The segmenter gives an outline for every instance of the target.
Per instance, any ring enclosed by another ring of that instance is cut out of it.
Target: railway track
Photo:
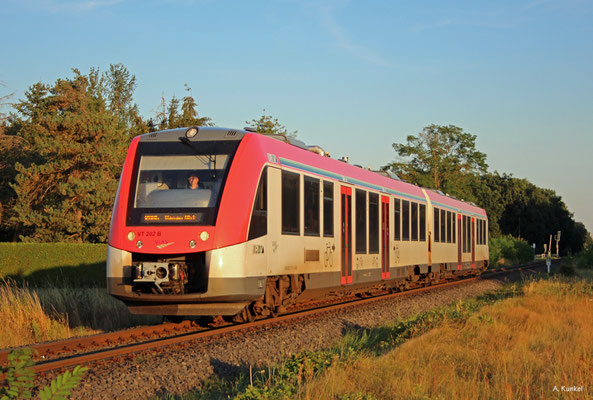
[[[32,368],[36,373],[43,373],[62,369],[80,364],[87,364],[135,354],[145,351],[157,349],[198,340],[205,340],[222,335],[254,329],[259,329],[271,324],[281,324],[300,319],[312,317],[316,315],[335,312],[352,307],[362,307],[371,303],[456,285],[461,285],[479,279],[483,279],[527,269],[539,268],[545,265],[545,261],[487,271],[476,277],[463,279],[429,286],[419,287],[401,292],[354,300],[353,298],[339,303],[322,305],[318,308],[289,313],[272,318],[262,319],[247,323],[239,324],[216,324],[210,328],[199,326],[187,320],[182,323],[169,323],[153,326],[142,327],[90,336],[26,346],[38,352],[35,357],[36,363]],[[7,360],[10,349],[0,351],[0,365],[6,365]]]

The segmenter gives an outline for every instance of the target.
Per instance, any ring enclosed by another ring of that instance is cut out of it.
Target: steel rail
[[[362,307],[371,303],[389,300],[398,297],[430,291],[452,286],[462,285],[476,280],[527,269],[541,267],[546,262],[537,262],[511,267],[507,267],[494,270],[488,270],[477,276],[413,289],[400,292],[386,294],[324,306],[318,308],[281,315],[274,318],[268,318],[241,324],[237,324],[194,332],[188,332],[164,338],[152,339],[143,342],[124,345],[107,349],[101,349],[82,354],[69,356],[53,360],[37,362],[31,369],[37,373],[53,371],[81,364],[86,364],[132,354],[143,351],[171,346],[176,344],[209,338],[231,333],[250,330],[268,325],[281,324],[286,322],[339,311],[348,308]],[[86,345],[100,346],[102,343],[115,345],[118,337],[124,337],[129,339],[138,338],[142,336],[146,337],[148,332],[152,330],[161,333],[172,332],[179,329],[173,328],[181,326],[191,327],[191,322],[187,321],[181,324],[167,324],[149,327],[141,327],[124,331],[102,334],[81,338],[75,338],[57,342],[44,343],[27,347],[53,355],[57,348],[70,349],[66,344],[70,344],[82,349]],[[0,354],[0,360],[6,360],[10,350],[2,350]]]
[[[126,341],[145,340],[158,335],[169,335],[178,332],[191,329],[192,327],[191,321],[185,321],[182,323],[166,323],[158,325],[148,326],[144,326],[113,332],[101,333],[87,336],[70,338],[62,340],[41,343],[0,350],[0,365],[4,365],[8,360],[8,356],[11,350],[23,348],[29,348],[35,351],[34,359],[38,359],[42,360],[49,357],[65,353],[69,353],[91,347],[97,347],[113,345]]]

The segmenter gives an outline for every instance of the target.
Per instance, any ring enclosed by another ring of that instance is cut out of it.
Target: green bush
[[[18,282],[25,281],[34,286],[105,286],[105,267],[107,246],[102,244],[50,243],[0,243],[0,278],[7,279],[12,279]]]
[[[508,235],[489,239],[490,265],[494,267],[498,265],[509,265],[528,262],[533,259],[533,248],[525,241]]]
[[[558,272],[564,275],[568,276],[572,276],[576,275],[583,276],[587,275],[590,272],[585,272],[586,269],[588,271],[593,270],[593,247],[589,246],[584,249],[584,250],[577,254],[569,257],[564,258]]]
[[[574,263],[576,268],[583,269],[593,269],[593,247],[587,247],[581,252],[574,256]]]
[[[33,351],[27,348],[16,350],[11,350],[8,357],[9,365],[1,371],[6,374],[7,387],[0,387],[1,400],[13,400],[30,399],[32,396],[31,390],[34,386],[35,374],[30,367],[35,363],[32,361]],[[56,378],[47,386],[40,389],[39,393],[42,400],[52,400],[65,399],[69,397],[72,391],[78,384],[89,368],[78,365],[71,371],[67,371]]]

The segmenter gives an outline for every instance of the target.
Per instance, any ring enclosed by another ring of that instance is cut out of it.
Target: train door
[[[348,284],[352,283],[352,226],[351,228],[352,220],[352,188],[343,186],[341,188],[341,284]]]
[[[472,269],[475,268],[475,222],[475,218],[471,217],[471,255]]]
[[[458,238],[457,236],[458,252],[458,270],[462,270],[462,245],[464,237],[462,234],[463,232],[462,225],[462,216],[461,214],[457,214],[457,231]]]
[[[267,234],[269,247],[264,250],[267,255],[267,268],[261,275],[274,275],[283,273],[284,261],[282,242],[281,226],[282,206],[281,189],[282,173],[281,169],[271,166],[267,166],[268,192],[268,203],[267,201],[268,213],[267,217],[268,223]]]
[[[389,246],[390,241],[389,232],[389,216],[390,214],[389,209],[389,205],[390,199],[386,196],[382,196],[381,201],[382,206],[381,223],[381,238],[382,266],[381,275],[382,279],[390,279],[390,270],[389,263],[390,265]]]

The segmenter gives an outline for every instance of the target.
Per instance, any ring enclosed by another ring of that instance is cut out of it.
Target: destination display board
[[[147,213],[142,215],[143,222],[148,223],[184,223],[199,222],[199,215],[196,213]]]

